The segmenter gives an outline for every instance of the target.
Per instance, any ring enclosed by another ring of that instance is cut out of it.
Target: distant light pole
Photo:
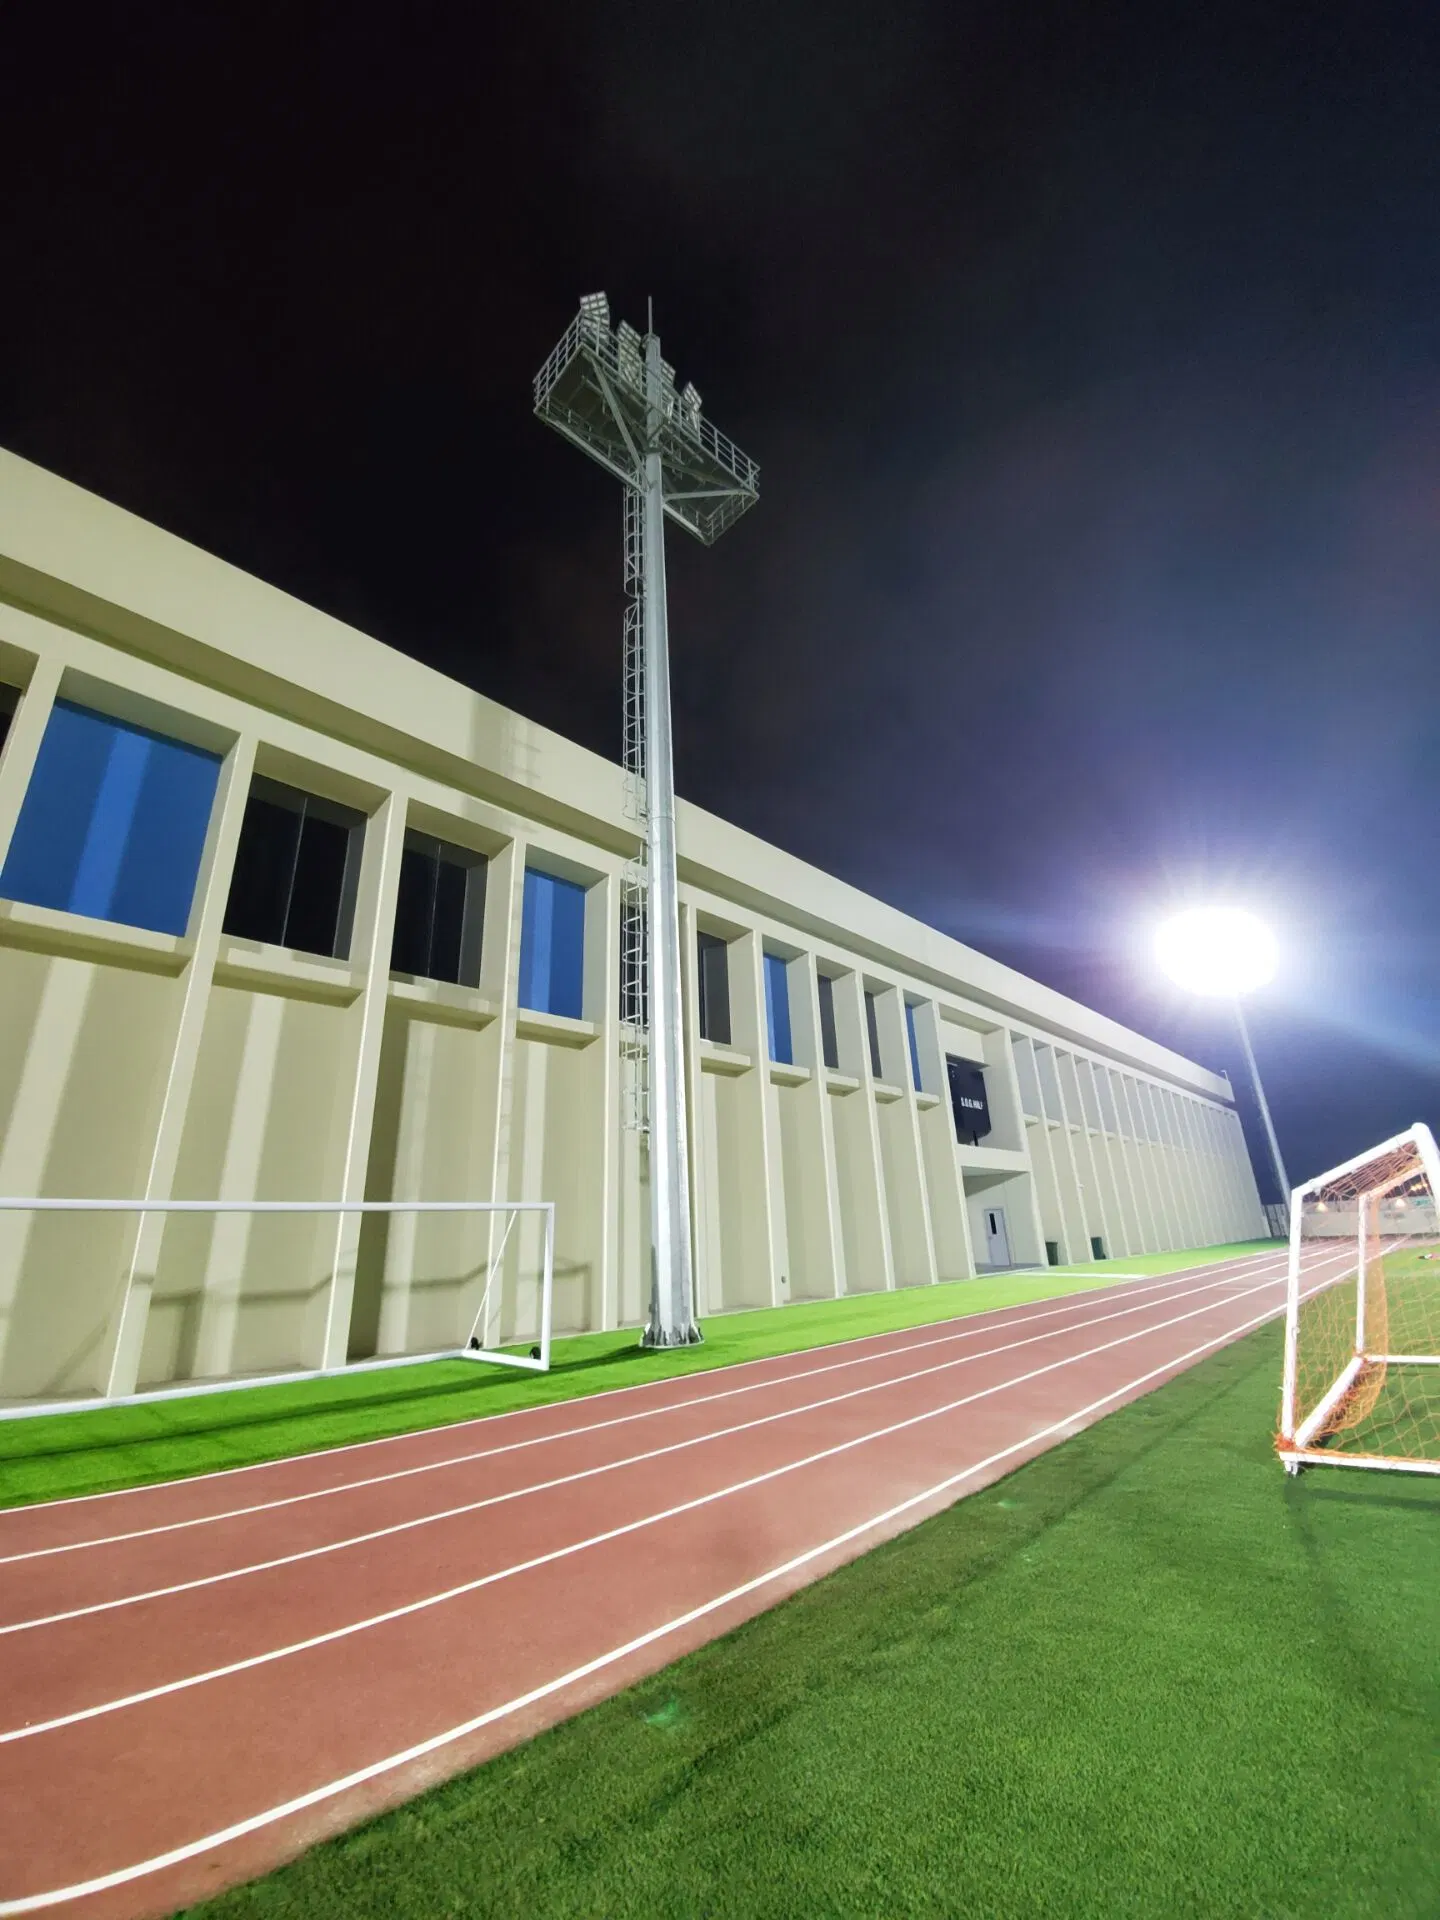
[[[1161,926],[1155,947],[1162,970],[1178,985],[1201,996],[1227,999],[1231,1003],[1280,1189],[1281,1200],[1288,1210],[1291,1186],[1256,1062],[1243,1009],[1243,996],[1267,984],[1277,970],[1278,954],[1273,934],[1259,919],[1244,910],[1224,907],[1195,907],[1178,913]]]

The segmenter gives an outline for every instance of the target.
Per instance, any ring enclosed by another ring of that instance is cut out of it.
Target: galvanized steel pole
[[[1291,1196],[1291,1187],[1282,1156],[1270,1111],[1258,1070],[1241,1002],[1238,996],[1232,1001],[1246,1061],[1268,1143],[1274,1169],[1280,1188],[1280,1202],[1289,1210]]]
[[[651,323],[644,338],[625,322],[614,328],[604,293],[589,295],[535,379],[535,413],[624,484],[626,491],[626,583],[633,597],[626,621],[626,717],[624,755],[630,806],[639,821],[638,788],[643,777],[645,859],[633,863],[622,882],[620,1064],[633,1100],[621,1102],[622,1122],[647,1141],[651,1216],[651,1287],[644,1345],[665,1348],[699,1342],[694,1295],[664,541],[665,520],[673,519],[708,547],[756,502],[759,467],[702,415],[700,395],[690,383],[677,392]]]
[[[645,458],[644,628],[646,769],[649,887],[650,1178],[652,1225],[652,1294],[644,1344],[657,1348],[692,1344],[700,1338],[694,1319],[688,1166],[688,1139],[683,1066],[678,887],[664,539],[665,527],[663,465],[657,442],[664,396],[659,339],[651,332],[646,339],[647,448]]]

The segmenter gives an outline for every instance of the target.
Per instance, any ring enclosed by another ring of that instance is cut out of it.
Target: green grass
[[[1168,1386],[633,1690],[255,1883],[192,1910],[214,1920],[475,1920],[482,1915],[751,1917],[928,1915],[1310,1920],[1312,1915],[1432,1918],[1440,1909],[1440,1809],[1435,1730],[1440,1721],[1440,1487],[1348,1472],[1284,1477],[1272,1453],[1281,1332],[1270,1326]]]
[[[1113,1272],[1153,1274],[1266,1249],[1270,1241],[1106,1262],[1058,1273],[1005,1274],[956,1283],[727,1315],[706,1321],[704,1346],[662,1353],[642,1352],[634,1329],[556,1340],[549,1375],[520,1374],[459,1360],[173,1400],[0,1422],[0,1507],[85,1494],[232,1467],[560,1400],[1105,1285]]]

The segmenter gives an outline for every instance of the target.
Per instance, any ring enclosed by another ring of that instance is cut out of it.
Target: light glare
[[[1191,992],[1212,996],[1238,997],[1264,985],[1275,975],[1278,959],[1275,941],[1267,926],[1242,908],[1198,907],[1178,913],[1161,927],[1155,947],[1161,967],[1175,983]]]

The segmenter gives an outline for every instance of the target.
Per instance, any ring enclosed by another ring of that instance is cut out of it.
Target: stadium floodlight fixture
[[[758,466],[705,418],[692,382],[677,391],[674,370],[663,358],[651,320],[643,337],[625,321],[612,326],[608,297],[588,294],[534,381],[535,414],[623,483],[625,571],[624,762],[629,810],[643,831],[641,857],[626,871],[621,900],[621,1048],[627,1081],[626,1122],[648,1138],[651,1199],[652,1287],[645,1345],[667,1347],[696,1342],[685,1094],[664,526],[667,517],[709,546],[758,499]]]
[[[1227,998],[1231,1003],[1284,1206],[1290,1203],[1291,1188],[1255,1057],[1243,1009],[1242,997],[1270,983],[1278,969],[1279,953],[1273,933],[1257,916],[1241,908],[1214,905],[1186,908],[1162,923],[1156,938],[1156,954],[1162,969],[1174,983],[1199,996]]]
[[[1158,931],[1157,950],[1162,969],[1179,985],[1197,994],[1235,999],[1269,983],[1278,968],[1278,952],[1273,934],[1261,920],[1243,909],[1221,906],[1203,906],[1186,909],[1166,921]]]

